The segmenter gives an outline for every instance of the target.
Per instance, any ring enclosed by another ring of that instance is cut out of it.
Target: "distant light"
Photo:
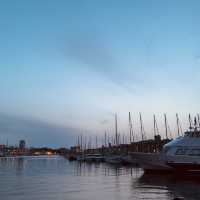
[[[49,152],[48,150],[47,155],[52,155],[52,152]]]

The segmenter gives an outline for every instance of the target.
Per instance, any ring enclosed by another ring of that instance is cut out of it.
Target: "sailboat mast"
[[[179,120],[178,113],[176,113],[176,117],[177,125],[178,136],[180,136],[180,131]]]
[[[104,138],[105,142],[104,140],[105,146],[106,148],[107,144],[107,134],[105,130],[105,137]]]
[[[81,145],[80,144],[81,148],[80,146],[82,152],[83,149],[83,138],[82,137],[83,137],[81,133]]]
[[[129,111],[129,129],[130,133],[129,131],[130,136],[129,134],[129,140],[131,144],[132,141],[132,124],[131,117],[131,113]]]
[[[98,139],[96,134],[96,148],[98,148]]]
[[[84,145],[85,150],[87,150],[88,142],[87,136],[85,136],[85,140]]]
[[[192,127],[192,123],[190,113],[189,116],[189,123],[190,127],[189,128],[191,132]]]
[[[118,133],[117,120],[117,114],[115,114],[115,140],[117,146],[118,144]]]
[[[154,137],[157,135],[159,135],[158,125],[156,120],[155,113],[153,117],[154,119]]]
[[[166,139],[168,139],[168,133],[167,122],[167,118],[165,113],[164,115],[165,127],[166,135]]]
[[[200,117],[198,113],[197,116],[198,125],[200,128]]]
[[[109,133],[107,137],[107,142],[109,148],[110,142],[110,138]]]
[[[123,133],[123,142],[121,143],[125,144],[125,135]]]
[[[156,135],[156,123],[155,114],[153,115],[154,123],[154,139]]]
[[[142,118],[141,113],[139,113],[140,119],[140,126],[142,138],[142,142],[144,140],[143,127]]]
[[[118,141],[117,139],[119,146],[121,143],[121,135],[122,134],[118,133]]]
[[[197,120],[195,115],[194,122],[194,126],[196,130],[197,127]]]

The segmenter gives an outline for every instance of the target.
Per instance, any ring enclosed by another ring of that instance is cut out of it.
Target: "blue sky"
[[[175,135],[175,112],[180,113],[182,124],[186,129],[188,112],[194,115],[199,112],[200,46],[200,29],[199,25],[200,15],[199,11],[200,5],[199,1],[168,1],[146,0],[117,1],[77,0],[73,1],[35,0],[12,0],[2,1],[0,3],[0,94],[0,141],[4,143],[7,139],[13,143],[22,138],[26,139],[30,145],[47,145],[52,146],[69,145],[73,143],[75,135],[80,133],[97,135],[103,135],[106,129],[111,135],[113,133],[114,113],[118,113],[120,132],[126,134],[128,127],[128,111],[132,112],[136,133],[138,129],[138,113],[142,112],[148,137],[152,137],[152,114],[156,113],[163,137],[163,113],[167,113],[173,134]],[[30,132],[26,127],[34,122]],[[53,126],[55,131],[48,131]],[[40,133],[40,137],[35,136]]]

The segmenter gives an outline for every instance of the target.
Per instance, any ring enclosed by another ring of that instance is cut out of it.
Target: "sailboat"
[[[113,164],[121,164],[122,160],[122,156],[117,154],[108,154],[110,155],[106,155],[105,160],[106,163]],[[115,144],[117,148],[119,144],[118,129],[117,118],[117,114],[115,114]]]

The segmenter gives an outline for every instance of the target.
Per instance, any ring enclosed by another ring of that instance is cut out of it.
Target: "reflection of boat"
[[[84,161],[84,157],[85,159],[84,155],[77,155],[77,161],[81,161],[80,162]]]
[[[105,162],[109,163],[110,164],[121,164],[122,162],[122,156],[120,155],[110,155],[105,157]]]
[[[122,164],[126,165],[129,164],[127,165],[132,164],[132,157],[129,155],[125,155],[121,157],[122,163]]]
[[[64,156],[70,161],[72,161],[77,160],[77,159],[76,155],[72,154],[68,154]]]
[[[132,154],[137,160],[139,164],[143,169],[147,171],[151,170],[158,171],[158,170],[167,171],[186,172],[195,172],[199,171],[200,173],[200,129],[197,125],[196,120],[195,118],[194,128],[190,126],[189,130],[185,132],[184,136],[181,136],[164,145],[162,152],[158,154],[140,153],[134,153]]]
[[[85,161],[88,162],[100,162],[104,160],[104,157],[100,154],[89,154],[85,155]]]
[[[137,165],[137,161],[131,153],[128,154],[121,157],[122,163],[122,164],[127,165],[135,165],[136,166]]]
[[[103,162],[104,161],[104,157],[100,154],[84,154],[86,155],[81,155],[77,156],[77,160],[79,161],[92,162]]]
[[[150,195],[154,192],[161,195],[160,199],[200,199],[200,189],[199,191],[200,183],[200,176],[193,176],[189,175],[185,176],[174,174],[163,175],[161,174],[143,174],[137,181],[133,183],[133,187],[141,188],[145,189],[145,193],[149,196]]]

